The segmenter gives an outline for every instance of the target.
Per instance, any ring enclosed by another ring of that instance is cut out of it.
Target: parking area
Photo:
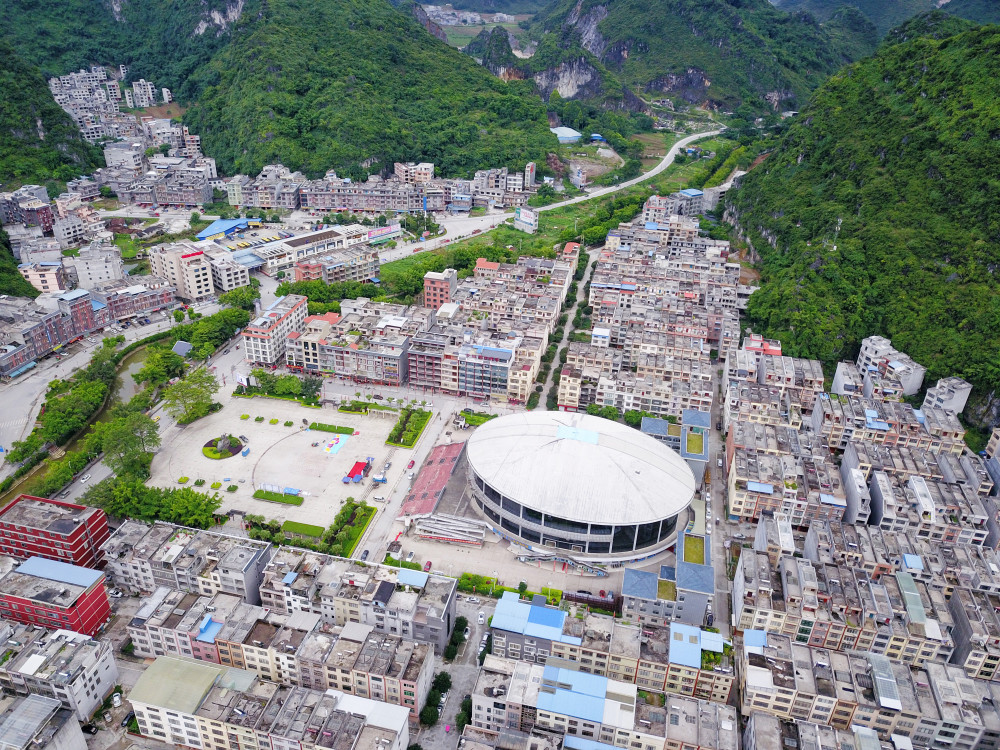
[[[313,409],[291,402],[264,398],[242,399],[219,394],[225,408],[186,427],[175,427],[165,434],[164,444],[153,460],[151,483],[162,487],[178,487],[180,477],[188,477],[187,487],[200,478],[206,481],[200,489],[207,490],[217,481],[223,502],[220,513],[234,509],[283,521],[290,520],[325,526],[329,525],[347,497],[370,502],[382,494],[372,480],[391,461],[387,479],[390,484],[404,476],[409,451],[402,450],[398,461],[394,457],[398,450],[384,444],[395,419],[341,413],[329,408]],[[240,454],[221,460],[210,459],[202,453],[203,445],[225,433],[246,439],[247,457]],[[297,489],[304,501],[299,506],[253,498],[255,489]],[[344,484],[342,480],[354,464],[370,457],[374,459],[370,475],[358,483]],[[312,421],[354,428],[356,434],[343,436],[307,429]],[[326,448],[337,436],[342,441],[338,451]],[[234,484],[238,488],[232,493],[227,489]],[[249,414],[249,420],[240,419],[241,414]]]

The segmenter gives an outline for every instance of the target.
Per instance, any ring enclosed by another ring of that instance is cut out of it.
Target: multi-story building
[[[103,149],[107,168],[120,168],[133,171],[135,177],[139,177],[147,168],[145,153],[145,147],[140,139],[125,141],[113,142],[105,145]]]
[[[900,352],[893,347],[890,340],[880,336],[870,336],[862,341],[861,347],[857,361],[857,366],[861,374],[871,370],[895,375],[903,386],[904,394],[909,396],[917,393],[922,384],[926,369],[904,353]]]
[[[2,622],[0,628],[4,641],[0,671],[0,686],[6,692],[18,695],[40,695],[59,700],[63,707],[73,712],[80,721],[88,721],[114,689],[120,677],[109,640],[96,640],[86,635],[66,629],[46,630],[37,626]]]
[[[64,291],[68,288],[66,272],[61,261],[48,262],[24,263],[18,265],[18,272],[31,286],[42,292]]]
[[[46,750],[87,750],[86,738],[76,717],[57,700],[37,695],[31,695],[12,701],[0,715],[0,740],[6,750]]]
[[[224,293],[240,287],[248,286],[250,282],[249,267],[235,261],[231,253],[223,250],[210,250],[208,254],[213,286],[220,293]]]
[[[311,256],[295,264],[295,281],[320,280],[328,284],[347,281],[367,282],[378,277],[380,265],[378,250],[365,243],[348,248],[333,251],[325,255]]]
[[[410,162],[406,163],[395,162],[394,167],[394,173],[396,177],[404,183],[415,184],[421,184],[430,182],[434,176],[434,164],[425,162],[419,163]]]
[[[490,655],[486,658],[472,693],[472,726],[490,731],[526,734],[534,729],[566,735],[566,747],[590,747],[575,744],[577,738],[609,746],[659,750],[701,749],[738,750],[738,737],[735,709],[729,706],[672,695],[667,706],[657,708],[644,701],[635,685],[575,670],[572,664],[561,659],[553,659],[545,666],[510,660]]]
[[[66,629],[92,636],[111,619],[111,607],[104,585],[104,575],[99,571],[35,556],[30,558],[0,578],[0,616],[18,622],[56,629]]]
[[[941,378],[934,386],[928,389],[921,409],[932,407],[958,413],[963,411],[973,388],[971,384],[959,377]]]
[[[441,272],[427,272],[424,277],[424,306],[437,310],[443,305],[453,302],[457,286],[457,271],[453,269],[446,269]]]
[[[286,343],[289,334],[302,331],[307,312],[307,298],[300,295],[288,295],[278,298],[245,327],[242,333],[242,339],[244,346],[244,360],[254,364],[273,365],[282,361],[285,357]]]
[[[258,750],[262,747],[308,750],[327,748],[371,748],[375,750],[405,750],[409,743],[409,711],[404,707],[334,691],[322,691],[299,687],[288,687],[257,679],[255,674],[244,670],[162,655],[146,669],[129,695],[142,735],[170,744],[206,750]]]
[[[177,297],[188,302],[199,301],[211,297],[214,293],[210,260],[203,250],[188,243],[177,243],[152,247],[149,253],[150,268],[153,275],[165,278],[175,288]]]
[[[686,695],[724,703],[728,701],[735,678],[721,639],[716,634],[676,622],[664,628],[640,627],[618,623],[614,618],[600,615],[588,615],[580,620],[540,603],[522,603],[516,594],[508,592],[502,596],[492,620],[492,653],[497,656],[544,664],[552,657],[573,662],[578,670],[634,684],[644,690]],[[544,622],[547,628],[538,627]]]
[[[97,568],[104,562],[101,547],[110,535],[107,518],[104,510],[26,495],[19,495],[15,500],[0,510],[0,554],[22,559],[34,556],[40,556],[84,567]]]
[[[102,282],[96,285],[92,293],[94,299],[106,305],[110,319],[119,321],[150,314],[173,306],[176,300],[175,289],[165,279],[154,276],[144,276],[126,278]]]
[[[150,525],[129,519],[118,528],[103,546],[109,572],[119,586],[125,586],[139,592],[151,592],[161,586],[204,595],[226,593],[238,596],[248,603],[257,604],[260,600],[260,583],[264,569],[273,551],[269,543],[207,531],[202,531],[160,522]]]

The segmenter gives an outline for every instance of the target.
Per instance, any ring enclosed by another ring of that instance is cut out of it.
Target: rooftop
[[[228,670],[217,665],[170,656],[160,656],[143,672],[129,696],[131,702],[151,705],[190,714],[196,711],[217,681]]]
[[[55,534],[64,535],[71,533],[84,520],[100,511],[86,506],[55,502],[47,499],[22,494],[0,512],[0,522],[33,529],[37,529]]]

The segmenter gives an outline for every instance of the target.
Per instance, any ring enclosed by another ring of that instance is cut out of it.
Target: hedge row
[[[347,435],[353,435],[355,428],[327,424],[316,422],[312,422],[309,429],[314,430]]]

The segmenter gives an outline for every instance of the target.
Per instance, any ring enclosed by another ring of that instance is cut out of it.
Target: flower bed
[[[177,480],[179,484],[185,484],[189,481],[189,477],[185,476],[182,476]]]
[[[240,453],[243,448],[242,442],[238,438],[230,436],[221,436],[205,443],[202,450],[203,454],[207,457],[214,460],[221,460],[231,457]],[[218,443],[225,437],[228,437],[228,446],[223,446],[220,452]]]
[[[242,420],[248,420],[250,417],[250,415],[248,414],[242,414],[240,418]]]

